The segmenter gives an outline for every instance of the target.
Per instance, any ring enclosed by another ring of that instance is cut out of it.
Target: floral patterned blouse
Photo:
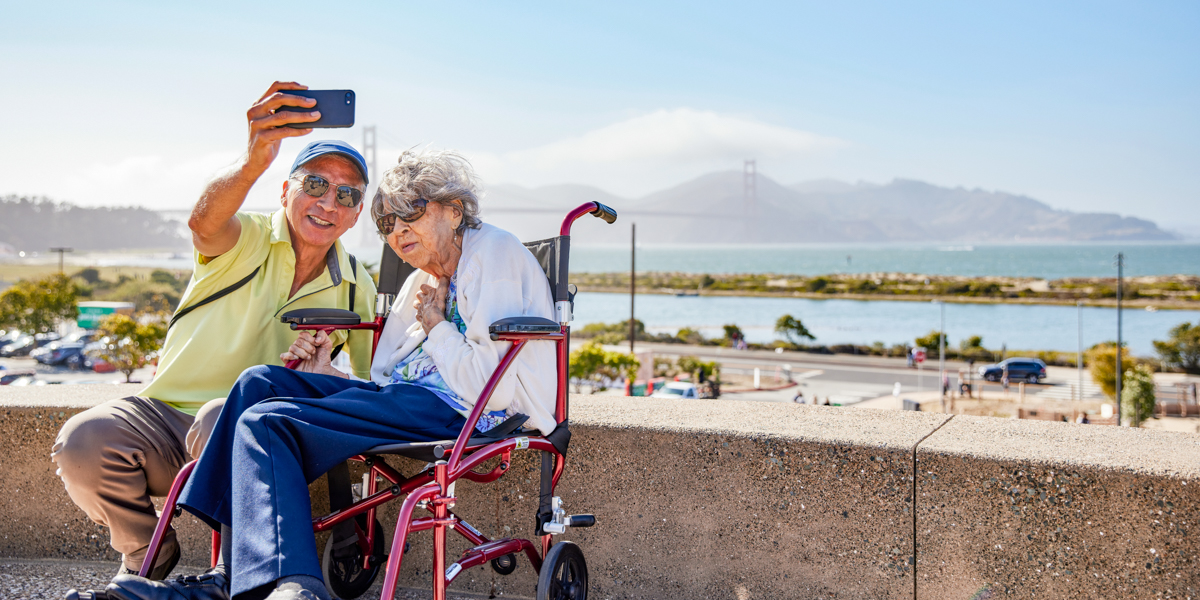
[[[464,417],[468,417],[473,407],[456,394],[444,381],[431,357],[423,350],[423,343],[396,365],[390,377],[390,383],[407,383],[419,386],[432,392]],[[457,271],[450,281],[447,297],[445,319],[456,326],[461,334],[468,328],[457,311]],[[480,432],[488,431],[505,420],[508,416],[502,409],[483,413],[475,427]]]

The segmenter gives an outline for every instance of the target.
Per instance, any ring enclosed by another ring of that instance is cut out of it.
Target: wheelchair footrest
[[[590,527],[595,525],[596,520],[594,515],[583,514],[579,515],[572,515],[566,518],[568,527]]]

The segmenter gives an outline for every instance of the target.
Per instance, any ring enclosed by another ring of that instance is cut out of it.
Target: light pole
[[[945,303],[940,300],[933,300],[932,302],[939,305],[940,311],[939,346],[939,377],[938,384],[941,391],[941,395],[944,412],[945,410],[946,391],[945,356],[946,337],[945,334]]]
[[[50,249],[51,252],[57,252],[59,255],[59,270],[60,274],[64,274],[64,262],[63,258],[65,253],[69,252],[73,252],[73,248],[67,247],[55,247]]]
[[[1116,265],[1118,270],[1117,287],[1117,342],[1115,363],[1116,371],[1115,385],[1117,426],[1121,426],[1122,386],[1123,373],[1122,368],[1122,307],[1123,285],[1123,271],[1124,255],[1119,252],[1116,256]]]
[[[636,223],[631,223],[631,269],[630,274],[631,278],[630,285],[630,309],[629,332],[629,341],[630,353],[634,354],[635,330],[634,312],[635,306],[636,255]]]
[[[1083,401],[1082,387],[1083,383],[1083,344],[1082,321],[1082,301],[1077,301],[1078,344],[1077,351],[1077,388],[1078,392],[1077,397],[1077,401]]]

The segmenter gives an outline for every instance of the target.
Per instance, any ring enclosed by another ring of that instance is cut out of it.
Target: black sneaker
[[[157,581],[129,575],[119,575],[101,592],[93,591],[78,593],[73,590],[69,592],[66,600],[230,600],[230,585],[225,565],[219,565],[199,576],[178,576],[170,581]]]
[[[181,548],[177,543],[172,554],[167,561],[155,566],[149,574],[148,579],[161,581],[167,578],[181,559]],[[124,575],[138,576],[139,571],[127,568],[123,563],[117,573],[117,576]]]

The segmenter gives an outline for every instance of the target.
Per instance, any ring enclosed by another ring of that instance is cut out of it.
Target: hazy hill
[[[929,242],[1061,242],[1068,241],[1171,240],[1177,237],[1147,220],[1107,213],[1077,213],[1053,208],[1035,199],[1001,192],[941,187],[921,182],[899,179],[884,185],[820,180],[784,186],[760,174],[757,180],[757,198],[754,206],[746,206],[741,172],[712,173],[640,198],[622,199],[590,186],[564,185],[530,189],[512,185],[493,185],[483,203],[485,219],[512,230],[524,239],[552,236],[562,215],[527,212],[538,207],[558,212],[593,199],[613,206],[624,216],[623,221],[637,221],[640,241],[668,243]],[[628,240],[628,227],[603,231],[603,241]]]
[[[165,220],[157,212],[142,208],[130,207],[111,207],[87,208],[40,198],[7,196],[0,198],[0,242],[14,252],[25,251],[46,252],[50,247],[61,246],[71,247],[77,250],[108,250],[136,248],[184,249],[191,244],[177,233],[177,225]]]

